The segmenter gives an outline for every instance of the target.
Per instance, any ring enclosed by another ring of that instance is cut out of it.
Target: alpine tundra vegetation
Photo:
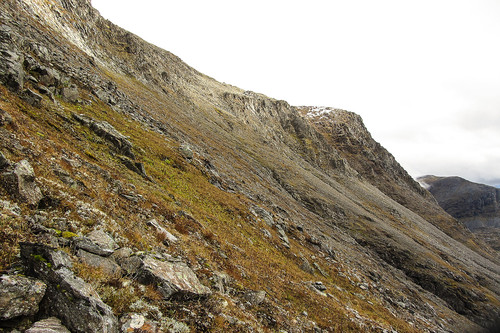
[[[174,55],[148,43],[101,17],[88,0],[1,0],[0,5],[0,271],[0,330],[4,332],[232,332],[492,332],[500,315],[500,270],[498,253],[475,236],[440,207],[429,192],[412,179],[389,152],[371,138],[360,117],[351,112],[330,108],[298,106],[219,82],[191,68]]]

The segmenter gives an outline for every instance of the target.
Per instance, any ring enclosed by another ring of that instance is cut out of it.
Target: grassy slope
[[[61,103],[59,107],[46,100],[42,109],[31,108],[2,88],[2,107],[14,117],[16,125],[9,128],[30,151],[15,149],[4,140],[3,147],[10,159],[29,158],[34,166],[46,193],[62,200],[62,205],[48,213],[55,216],[67,214],[77,222],[77,232],[86,232],[100,221],[83,218],[75,213],[77,200],[91,202],[108,216],[103,226],[116,234],[126,236],[122,243],[143,250],[163,249],[161,242],[144,223],[150,215],[164,221],[166,227],[182,239],[180,244],[168,249],[170,253],[186,257],[206,283],[214,271],[225,271],[234,278],[234,287],[243,291],[248,288],[265,290],[275,308],[271,311],[278,321],[284,322],[306,310],[314,321],[323,326],[335,326],[343,331],[357,331],[356,327],[347,317],[353,317],[353,310],[385,327],[391,326],[402,332],[415,330],[404,320],[409,314],[403,311],[396,318],[383,296],[375,291],[368,292],[360,289],[357,284],[368,279],[368,270],[376,271],[382,262],[371,258],[373,254],[355,244],[343,242],[348,236],[329,225],[347,226],[358,240],[368,239],[372,241],[394,238],[399,247],[410,244],[418,250],[417,254],[433,254],[435,250],[423,234],[420,246],[414,245],[418,236],[409,227],[397,226],[401,219],[391,214],[390,208],[412,221],[411,215],[365,182],[322,170],[305,160],[293,147],[311,146],[312,142],[299,137],[296,132],[285,132],[277,127],[276,118],[255,118],[246,107],[248,99],[240,104],[222,99],[220,93],[227,90],[239,96],[243,93],[235,88],[219,84],[180,65],[176,59],[163,54],[169,60],[157,65],[186,76],[178,79],[177,85],[146,81],[139,70],[133,75],[123,75],[114,66],[114,62],[123,62],[134,71],[141,52],[136,57],[112,45],[113,39],[104,41],[108,57],[115,59],[106,68],[94,69],[103,80],[111,81],[147,114],[168,125],[172,132],[170,136],[161,135],[97,100],[85,87],[79,86],[83,99],[91,103],[77,105]],[[149,182],[124,167],[108,144],[71,118],[71,112],[86,114],[96,119],[106,120],[133,142],[134,152],[155,182]],[[284,249],[275,231],[260,220],[252,218],[247,208],[255,203],[271,209],[276,204],[290,213],[284,220],[290,226],[291,250]],[[240,186],[240,194],[223,191],[211,184],[201,163],[188,163],[176,149],[185,139],[196,146],[195,161],[210,158],[219,171]],[[322,233],[331,238],[340,259],[332,263],[310,240]],[[411,294],[408,289],[412,286],[397,272],[392,278],[390,268],[385,268],[383,286],[401,290],[401,296]],[[304,272],[299,268],[301,256],[312,258],[329,273],[328,277]],[[325,203],[324,217],[314,213],[292,197],[296,193]],[[53,172],[58,165],[84,185],[77,188],[68,188]],[[322,280],[334,297],[321,296],[305,287],[303,281]],[[422,297],[431,304],[437,304],[439,316],[452,317],[459,322],[465,321],[451,312],[437,300],[422,292]],[[75,169],[61,161],[62,153],[74,158],[78,154],[84,162],[82,168]],[[132,204],[119,195],[121,191],[136,192],[145,198],[137,204]],[[261,113],[281,107],[275,101],[261,97],[256,103],[262,106]],[[282,140],[271,140],[274,133],[262,132],[268,128],[281,131]],[[232,303],[229,311],[243,318],[248,315]],[[429,263],[443,268],[442,259],[429,257]],[[301,233],[292,227],[298,224],[306,225],[306,233]],[[122,301],[115,300],[115,309],[127,308]],[[264,238],[263,227],[273,235],[271,240]],[[213,325],[228,325],[219,317]],[[189,213],[194,219],[178,214],[181,210]],[[144,47],[132,37],[134,47]],[[494,301],[496,296],[480,287]],[[21,237],[27,237],[20,232],[7,230]],[[95,279],[102,289],[103,280]],[[253,313],[266,310],[256,308]],[[425,320],[418,324],[426,327]]]
[[[49,216],[67,216],[77,222],[74,232],[83,233],[100,223],[111,232],[125,236],[124,244],[144,251],[162,249],[161,242],[147,226],[141,212],[152,212],[157,218],[168,217],[167,228],[182,239],[181,245],[168,249],[172,253],[186,257],[193,265],[202,261],[204,266],[197,273],[207,281],[213,270],[228,272],[235,280],[234,284],[243,290],[247,288],[266,291],[274,303],[297,315],[305,309],[319,325],[336,327],[344,331],[357,331],[356,326],[345,317],[345,310],[341,304],[348,302],[363,315],[385,322],[401,331],[413,331],[405,322],[394,317],[380,304],[371,305],[361,300],[353,302],[352,293],[356,290],[347,279],[336,274],[342,270],[320,258],[316,260],[329,274],[329,278],[309,274],[299,269],[298,252],[309,256],[315,253],[300,236],[291,240],[293,251],[287,251],[281,246],[275,231],[260,221],[253,221],[248,215],[248,200],[240,195],[224,192],[209,183],[207,177],[181,157],[176,149],[177,143],[168,141],[158,134],[147,130],[99,102],[86,106],[63,104],[58,108],[46,99],[47,108],[37,109],[25,104],[2,87],[0,107],[12,115],[15,123],[7,129],[16,135],[21,144],[30,147],[30,153],[23,153],[3,144],[2,149],[12,161],[28,157],[46,194],[63,200],[58,208],[48,211]],[[96,119],[109,121],[117,130],[130,137],[139,160],[144,161],[148,173],[156,182],[148,182],[122,165],[107,143],[71,118],[71,112],[83,113]],[[90,201],[116,223],[86,219],[75,213],[77,200]],[[143,195],[144,200],[135,206],[109,189],[117,180],[125,184],[134,184],[137,193]],[[300,281],[321,279],[329,289],[339,285],[346,292],[336,294],[338,300],[321,296],[308,289]],[[54,173],[56,165],[62,167],[76,180],[82,183],[84,190],[68,188]],[[81,156],[85,166],[76,170],[60,161],[63,150],[65,156]],[[4,224],[1,231],[11,236],[16,235],[16,240],[28,240],[24,227],[14,231]],[[104,279],[81,272],[86,278],[100,283],[98,290],[106,290]],[[124,300],[109,297],[116,309],[125,309]],[[188,211],[198,222],[189,220],[176,214],[181,209]],[[8,257],[3,257],[3,269],[12,259],[15,249],[10,248],[4,253],[13,253]],[[269,241],[263,235],[261,228],[267,228],[274,237]],[[246,316],[235,306],[231,311],[240,316]],[[23,213],[29,213],[29,207],[23,207]],[[213,324],[226,325],[222,320]],[[225,260],[221,253],[230,258]]]

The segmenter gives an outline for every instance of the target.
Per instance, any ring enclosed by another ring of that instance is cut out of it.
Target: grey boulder
[[[47,287],[45,283],[35,279],[21,276],[9,275],[4,275],[0,277],[0,319],[5,320],[21,316],[28,316],[36,314],[39,309],[39,304],[44,296]]]
[[[121,276],[121,267],[111,259],[104,257],[82,250],[78,250],[77,255],[83,262],[90,266],[101,269],[103,273],[114,277]]]
[[[178,261],[156,259],[148,255],[145,256],[132,256],[121,261],[123,267],[128,273],[136,278],[140,283],[148,285],[156,285],[161,294],[166,298],[185,299],[194,299],[210,295],[210,289],[205,286],[200,282],[195,274],[185,263]]]
[[[36,184],[34,170],[27,160],[22,160],[14,165],[12,170],[4,172],[1,176],[2,185],[12,196],[27,203],[32,206],[36,206],[43,197],[41,190]]]

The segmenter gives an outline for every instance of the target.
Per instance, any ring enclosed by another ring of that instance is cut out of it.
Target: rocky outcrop
[[[132,145],[128,138],[119,132],[111,125],[105,121],[97,121],[84,115],[73,114],[73,118],[82,124],[88,127],[93,131],[99,136],[103,138],[112,144],[115,149],[122,154],[132,159],[135,159],[135,156],[132,151]]]
[[[12,29],[6,25],[0,25],[0,51],[3,60],[0,63],[0,81],[11,89],[16,90],[23,89],[24,81],[23,57],[18,53],[12,50],[11,45],[19,36],[13,33]]]
[[[36,183],[35,178],[34,170],[27,160],[22,160],[19,162],[14,164],[11,169],[3,172],[0,176],[4,188],[15,198],[32,206],[36,206],[42,198],[43,196],[40,189]],[[3,161],[4,169],[7,162]]]
[[[148,255],[134,255],[121,261],[121,266],[130,274],[134,276],[140,282],[147,285],[154,285],[161,293],[165,298],[186,299],[205,297],[210,294],[210,290],[200,282],[192,270],[183,262],[170,258],[164,258],[158,259]]]
[[[91,332],[100,332],[113,333],[118,332],[118,322],[110,307],[102,302],[98,295],[91,286],[78,277],[68,268],[72,266],[71,260],[65,252],[56,250],[45,245],[28,243],[23,243],[21,247],[21,256],[29,274],[43,280],[47,285],[46,295],[41,305],[48,314],[60,318],[71,331],[84,333]]]

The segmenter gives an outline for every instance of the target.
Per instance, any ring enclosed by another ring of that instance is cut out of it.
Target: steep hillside
[[[494,252],[448,215],[438,205],[369,134],[358,116],[342,110],[319,116],[312,108],[299,107],[215,81],[191,68],[175,56],[148,43],[102,18],[87,0],[5,0],[0,3],[0,95],[1,250],[0,325],[5,331],[45,325],[65,325],[71,332],[166,331],[221,331],[451,332],[478,332],[493,327],[500,314],[500,266]]]
[[[444,210],[457,219],[480,238],[486,241],[490,246],[496,250],[500,250],[500,189],[482,184],[474,183],[459,177],[448,177],[424,176],[417,179],[424,184],[433,195]]]
[[[353,168],[365,179],[395,201],[408,208],[433,224],[450,236],[466,244],[470,239],[468,232],[444,213],[434,201],[431,194],[421,186],[404,170],[390,153],[371,137],[370,133],[366,129],[360,116],[343,110],[320,107],[300,107],[300,112],[311,121],[313,126],[322,134],[330,145],[336,147],[341,156],[346,159]],[[471,245],[474,250],[478,250],[477,246]]]

